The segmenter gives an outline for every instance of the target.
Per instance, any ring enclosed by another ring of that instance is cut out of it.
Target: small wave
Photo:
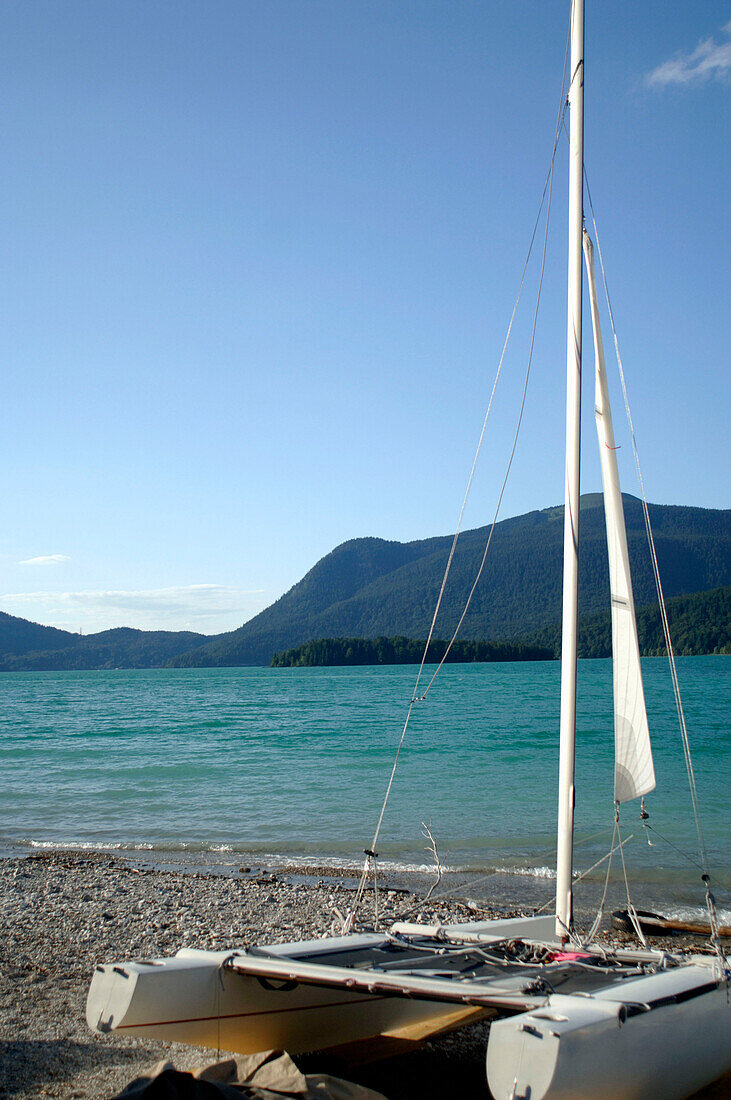
[[[63,842],[30,840],[32,841],[27,842],[29,847],[36,849],[49,850],[81,850],[85,851],[108,850],[118,850],[123,846],[118,844],[99,842],[79,842],[71,841]]]
[[[694,906],[663,907],[662,915],[667,919],[695,923],[709,924],[708,910],[704,905]],[[717,913],[719,924],[723,926],[731,924],[731,910],[724,908],[718,908]]]
[[[327,856],[314,853],[306,856],[253,850],[245,847],[238,848],[226,843],[213,844],[202,842],[130,842],[29,840],[25,842],[29,848],[47,850],[131,852],[136,851],[148,851],[163,855],[185,854],[188,859],[208,853],[220,855],[229,853],[244,857],[273,868],[284,867],[308,869],[313,867],[332,871],[334,875],[338,870],[359,871],[363,865],[363,860],[339,856]],[[429,874],[434,872],[434,864],[394,860],[378,860],[378,866],[382,871]],[[452,872],[460,869],[443,864],[442,872]]]
[[[363,860],[337,856],[324,856],[313,854],[309,856],[291,855],[284,853],[256,853],[257,859],[269,866],[310,868],[314,867],[336,871],[341,870],[360,870],[363,866]],[[434,863],[420,863],[394,860],[378,859],[378,869],[404,873],[434,873]],[[459,869],[448,865],[442,865],[443,872],[453,872]]]
[[[154,851],[155,844],[138,844],[112,843],[105,840],[26,840],[25,844],[31,848],[42,848],[57,851]]]
[[[543,879],[556,879],[556,869],[548,866],[531,867],[521,866],[509,866],[496,869],[497,873],[501,873],[525,877],[529,877]]]
[[[234,847],[228,844],[209,844],[202,842],[142,842],[120,841],[115,842],[67,840],[56,841],[31,839],[23,841],[12,841],[8,843],[19,843],[35,849],[60,850],[107,851],[147,851],[174,852],[182,851],[191,852],[215,852],[220,853],[235,852]]]

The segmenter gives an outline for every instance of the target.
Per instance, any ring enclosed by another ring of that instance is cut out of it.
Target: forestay
[[[611,601],[615,730],[615,763],[614,796],[616,802],[622,803],[645,794],[656,787],[643,687],[626,533],[604,359],[593,258],[593,246],[585,230],[583,241],[586,257],[595,351],[595,415],[600,452],[608,549]]]

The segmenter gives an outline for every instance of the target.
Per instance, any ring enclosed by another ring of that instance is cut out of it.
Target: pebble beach
[[[86,993],[93,968],[100,962],[168,955],[187,945],[215,949],[315,937],[329,932],[334,908],[347,909],[349,884],[309,878],[305,881],[259,869],[244,869],[236,876],[163,870],[100,853],[56,852],[0,860],[0,1096],[26,1100],[41,1096],[80,1100],[112,1097],[157,1061],[166,1059],[182,1070],[215,1060],[215,1052],[178,1045],[90,1033],[84,1015]],[[488,1097],[483,1066],[488,1024],[483,1023],[426,1044],[421,1050],[347,1072],[318,1055],[307,1056],[305,1068],[339,1073],[383,1093],[390,1100],[426,1100],[444,1096]],[[471,920],[492,914],[487,907],[478,914],[464,901],[443,899],[420,909],[422,920]],[[416,899],[385,884],[379,895],[380,916],[385,924],[406,915]],[[731,1081],[725,1080],[699,1094],[710,1100],[731,1096]],[[699,950],[699,942],[685,941],[686,950]],[[685,942],[674,939],[675,951]]]

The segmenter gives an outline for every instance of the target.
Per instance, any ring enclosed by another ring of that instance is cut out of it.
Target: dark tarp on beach
[[[132,1081],[114,1100],[223,1100],[287,1100],[386,1100],[381,1094],[359,1085],[324,1074],[303,1074],[285,1051],[269,1051],[253,1055],[235,1057],[186,1072],[176,1070],[170,1061],[157,1063],[148,1073]]]

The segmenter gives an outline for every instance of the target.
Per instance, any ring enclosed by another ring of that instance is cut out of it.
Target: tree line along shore
[[[270,667],[302,667],[412,664],[421,662],[426,641],[397,636],[392,638],[380,637],[374,639],[356,638],[319,639],[274,655]],[[433,638],[429,644],[426,659],[427,663],[438,663],[444,659],[448,662],[464,663],[511,661],[548,660],[553,659],[553,652],[544,647],[510,643],[495,643],[484,641],[456,641],[447,653],[447,641]]]
[[[424,652],[426,640],[396,636],[371,638],[349,637],[317,639],[274,654],[270,667],[352,666],[420,663]],[[681,656],[731,654],[731,586],[713,591],[673,598],[667,605],[675,654]],[[561,625],[539,631],[533,638],[516,641],[457,640],[446,654],[446,662],[463,663],[509,661],[552,660],[560,657]],[[611,657],[611,619],[608,613],[586,619],[579,624],[579,656],[583,658]],[[637,622],[641,653],[645,656],[666,656],[666,648],[658,604],[637,610]],[[448,642],[441,639],[431,639],[426,656],[426,663],[437,663],[444,660]]]

